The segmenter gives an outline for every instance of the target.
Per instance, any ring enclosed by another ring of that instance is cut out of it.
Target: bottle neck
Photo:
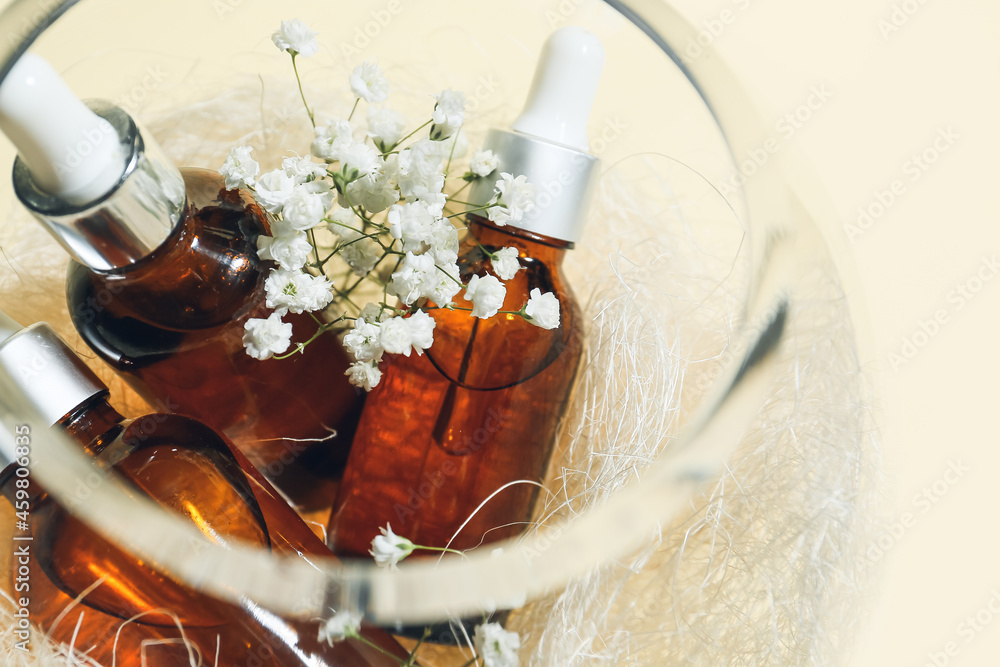
[[[555,269],[559,268],[567,252],[576,246],[573,242],[549,237],[511,226],[499,226],[487,219],[471,213],[467,218],[469,233],[482,245],[488,248],[514,247],[524,251],[527,255]]]
[[[108,193],[94,201],[84,204],[72,204],[57,196],[50,195],[38,186],[23,159],[16,159],[13,174],[14,190],[19,200],[47,229],[77,262],[97,272],[108,272],[125,268],[146,257],[162,244],[179,223],[185,202],[185,188],[179,172],[162,153],[155,143],[144,138],[134,121],[123,110],[94,102],[92,110],[110,123],[117,133],[125,157],[125,170],[119,181]]]
[[[108,395],[106,392],[92,397],[66,415],[55,425],[64,431],[69,437],[82,446],[87,453],[93,456],[99,455],[106,445],[114,439],[114,434],[109,434],[113,429],[124,421],[124,417],[108,403]]]

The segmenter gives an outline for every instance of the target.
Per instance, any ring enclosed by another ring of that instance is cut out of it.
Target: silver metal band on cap
[[[107,391],[107,387],[54,332],[46,323],[37,323],[15,334],[0,344],[0,371],[6,374],[46,423],[32,425],[34,429],[48,428],[95,395]]]
[[[496,172],[476,181],[471,190],[470,202],[478,206],[486,205],[495,194],[495,185],[504,171],[514,176],[524,175],[536,189],[536,205],[533,211],[526,214],[520,222],[508,224],[537,234],[572,242],[580,240],[597,173],[598,158],[584,152],[514,131],[494,129],[488,132],[483,148],[492,150],[500,161]]]
[[[91,109],[114,126],[126,157],[126,167],[117,185],[101,198],[82,206],[74,206],[41,190],[34,181],[27,167],[20,158],[15,160],[13,172],[14,190],[20,201],[40,221],[75,260],[94,271],[105,272],[126,267],[147,256],[164,242],[180,220],[185,203],[185,187],[180,172],[162,153],[155,143],[145,141],[133,119],[121,109],[98,102],[87,102]]]

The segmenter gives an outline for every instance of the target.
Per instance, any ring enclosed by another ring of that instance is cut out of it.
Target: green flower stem
[[[464,552],[449,548],[433,547],[428,546],[414,545],[414,549],[433,551],[438,552],[455,554],[460,556],[464,558],[469,558]]]
[[[450,172],[450,168],[459,136],[462,129],[461,125],[455,133],[451,149],[448,160],[446,164],[445,174],[446,178],[449,172]]]
[[[390,151],[383,153],[383,157],[395,151],[396,148],[404,143],[408,139],[414,135],[422,129],[433,123],[433,120],[429,120],[398,141],[392,146]]]
[[[272,358],[277,360],[281,360],[289,358],[296,354],[302,353],[306,347],[324,333],[329,330],[335,327],[335,325],[347,319],[345,315],[336,320],[326,323],[321,324],[317,331],[310,339],[303,343],[298,344],[295,350],[283,355],[277,355]],[[317,321],[319,320],[313,316]]]
[[[486,205],[477,207],[470,209],[466,210],[462,212],[446,216],[448,218],[456,217],[479,211],[484,211],[488,209],[492,208],[497,205],[492,202]]]
[[[417,652],[426,639],[428,639],[432,633],[431,627],[427,627],[419,640],[410,653],[410,657],[404,665],[404,667],[414,667],[416,664],[416,656]]]
[[[347,120],[348,120],[349,123],[352,119],[354,114],[357,109],[361,99],[359,96],[356,100]]]
[[[440,265],[435,264],[435,267],[450,279],[464,289],[465,285],[462,282],[443,269]]]
[[[314,114],[309,105],[305,96],[301,79],[297,67],[296,57],[298,53],[292,53],[291,57],[293,69],[296,79],[301,98],[308,115],[313,128],[317,127],[316,126]]]

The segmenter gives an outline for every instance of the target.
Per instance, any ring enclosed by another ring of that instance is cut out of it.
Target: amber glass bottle
[[[307,509],[329,505],[335,492],[334,486],[345,461],[353,428],[360,410],[360,396],[342,377],[349,361],[333,334],[318,337],[303,353],[281,360],[257,361],[246,354],[242,341],[246,320],[269,315],[264,302],[264,282],[272,265],[257,258],[256,238],[269,233],[267,216],[246,191],[227,191],[219,174],[205,170],[182,170],[188,200],[182,222],[159,248],[134,264],[113,272],[96,272],[72,262],[67,291],[72,319],[86,342],[129,381],[130,385],[153,406],[197,418],[229,436],[258,468],[267,473],[290,498]],[[287,315],[295,330],[294,343],[310,337],[318,327],[309,315]]]
[[[245,353],[242,342],[246,320],[266,315],[264,283],[273,265],[257,258],[257,236],[270,233],[268,217],[246,190],[228,190],[218,174],[206,170],[180,172],[122,109],[99,102],[84,105],[43,59],[29,53],[22,57],[0,83],[0,127],[19,149],[13,172],[14,190],[21,202],[69,252],[74,261],[69,273],[68,293],[71,316],[87,343],[157,409],[193,417],[228,435],[294,501],[309,510],[330,507],[360,407],[360,398],[343,375],[349,361],[333,334],[322,336],[301,353],[285,360],[256,361]],[[308,315],[289,318],[299,343],[315,334],[318,323]]]
[[[580,312],[559,267],[570,244],[511,227],[501,228],[482,218],[469,216],[469,231],[461,246],[459,262],[463,282],[492,270],[486,251],[493,253],[504,247],[517,247],[523,269],[507,282],[507,294],[502,310],[517,311],[526,303],[533,288],[558,295],[562,324],[554,330],[542,330],[516,315],[499,315],[483,321],[462,310],[432,310],[436,324],[434,346],[423,356],[389,356],[381,383],[371,392],[359,426],[328,533],[331,547],[340,556],[366,557],[372,539],[388,522],[395,532],[421,545],[467,550],[521,533],[529,520],[581,352]],[[459,298],[458,306],[472,306]]]
[[[28,599],[31,621],[56,640],[72,644],[103,664],[166,666],[189,664],[189,648],[209,664],[230,665],[397,665],[395,660],[360,642],[351,640],[331,646],[318,643],[318,622],[286,621],[245,600],[236,606],[195,591],[150,566],[101,537],[11,464],[0,475],[0,489],[17,511],[24,514],[14,532],[16,545],[28,545],[28,576],[12,570],[14,591],[23,577],[28,587],[19,592]],[[107,390],[45,325],[36,325],[7,338],[0,347],[0,366],[14,372],[28,360],[35,372],[20,381],[24,394],[46,420],[53,421],[92,456],[98,469],[115,470],[133,495],[146,497],[190,520],[211,540],[224,547],[235,540],[308,559],[329,552],[266,481],[229,442],[199,421],[177,415],[157,414],[127,421],[107,403]],[[97,469],[72,488],[70,504],[84,503],[102,478]],[[406,656],[397,643],[380,630],[365,630],[366,638],[395,656]],[[0,333],[17,327],[0,313]]]

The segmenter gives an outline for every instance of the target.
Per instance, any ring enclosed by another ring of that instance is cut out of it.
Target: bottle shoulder
[[[146,258],[124,269],[105,273],[95,272],[73,263],[67,279],[67,291],[72,314],[79,326],[103,314],[129,318],[136,327],[145,324],[165,331],[184,331],[210,328],[226,324],[259,305],[263,299],[263,284],[272,265],[257,257],[257,238],[270,230],[269,218],[247,191],[227,191],[220,175],[205,169],[183,169],[182,173],[187,189],[187,201],[182,219],[166,241]]]

